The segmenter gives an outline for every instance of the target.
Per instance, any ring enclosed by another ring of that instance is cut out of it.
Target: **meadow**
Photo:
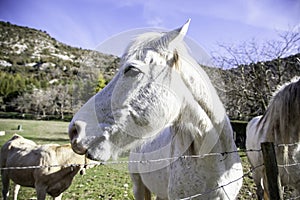
[[[118,200],[123,200],[134,199],[132,189],[132,184],[127,169],[127,164],[124,163],[117,164],[99,165],[87,170],[86,174],[82,176],[78,174],[75,177],[71,186],[63,194],[63,199],[72,200],[81,200],[79,199],[91,200],[98,199],[109,200],[113,199]],[[54,143],[62,144],[70,142],[69,141],[67,133],[68,126],[68,122],[50,121],[20,120],[9,119],[0,119],[0,131],[5,131],[5,135],[0,137],[0,146],[2,146],[5,142],[11,138],[14,133],[19,134],[26,138],[34,141],[39,144]],[[250,173],[249,176],[245,176],[242,189],[241,190],[238,199],[256,199],[254,184]],[[19,194],[19,199],[21,200],[36,199],[35,190],[32,188],[21,187]],[[250,171],[250,167],[244,152],[240,154],[243,162],[244,172]],[[121,157],[121,162],[128,159],[125,157]],[[22,126],[22,130],[18,130],[18,126]],[[9,194],[13,194],[12,186]],[[48,195],[47,200],[51,199]]]

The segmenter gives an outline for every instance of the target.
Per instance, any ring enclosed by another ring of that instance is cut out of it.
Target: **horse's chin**
[[[111,155],[106,153],[95,154],[95,151],[94,153],[92,149],[91,151],[87,151],[86,155],[88,159],[94,160],[97,161],[106,161],[110,159]]]
[[[88,149],[87,149],[86,153],[86,157],[92,160],[101,161],[105,161],[109,160],[112,156],[111,148],[109,144],[108,143],[104,143],[98,146],[92,147]]]

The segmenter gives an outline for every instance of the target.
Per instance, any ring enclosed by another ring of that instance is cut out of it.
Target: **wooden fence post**
[[[263,155],[265,170],[268,187],[269,194],[269,199],[274,200],[281,200],[283,199],[282,190],[280,179],[280,177],[278,173],[278,169],[274,145],[272,142],[263,142],[265,143],[261,143],[261,147]]]

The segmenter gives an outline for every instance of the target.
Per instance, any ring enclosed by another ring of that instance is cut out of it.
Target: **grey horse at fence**
[[[246,133],[246,149],[260,149],[261,142],[273,142],[275,145],[277,163],[278,163],[280,177],[282,186],[289,186],[294,189],[293,197],[299,197],[300,193],[300,127],[299,117],[300,117],[300,77],[295,77],[292,81],[280,87],[274,94],[270,102],[267,110],[263,116],[258,116],[254,118],[248,123]],[[264,163],[261,151],[248,151],[247,155],[251,165],[255,169],[253,173],[254,182],[257,186],[257,193],[258,199],[268,198],[269,194],[265,174],[264,166],[256,168],[255,167]]]
[[[99,160],[107,160],[111,157],[116,158],[119,153],[133,148],[136,156],[131,156],[132,161],[139,159],[145,160],[154,158],[178,157],[185,155],[195,156],[204,155],[201,159],[190,158],[174,160],[151,165],[130,165],[129,169],[131,174],[138,174],[142,182],[137,183],[134,178],[135,195],[136,199],[144,198],[144,188],[140,184],[162,198],[171,199],[185,198],[198,194],[207,193],[197,199],[235,199],[242,185],[243,172],[240,157],[237,153],[213,156],[209,153],[236,151],[236,147],[233,138],[232,129],[224,108],[218,96],[207,75],[204,71],[188,52],[184,40],[190,20],[183,27],[167,32],[151,32],[140,35],[129,45],[122,57],[120,69],[113,79],[107,86],[88,101],[74,116],[69,126],[69,135],[74,152],[81,154],[86,154],[88,158]],[[153,142],[153,149],[144,150],[141,145]],[[165,170],[163,176],[149,179],[149,172],[154,175],[161,174],[159,170]],[[143,157],[142,155],[153,154],[153,150],[156,157]],[[161,186],[161,192],[155,189],[154,185]],[[160,157],[158,152],[164,152]],[[140,151],[135,148],[139,147]]]

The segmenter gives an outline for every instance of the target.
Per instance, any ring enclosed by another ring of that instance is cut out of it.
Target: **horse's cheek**
[[[168,92],[165,98],[166,99],[165,101],[161,103],[162,107],[162,115],[169,123],[173,121],[174,119],[174,117],[178,116],[181,106],[181,102],[177,95],[176,94],[172,92]]]

